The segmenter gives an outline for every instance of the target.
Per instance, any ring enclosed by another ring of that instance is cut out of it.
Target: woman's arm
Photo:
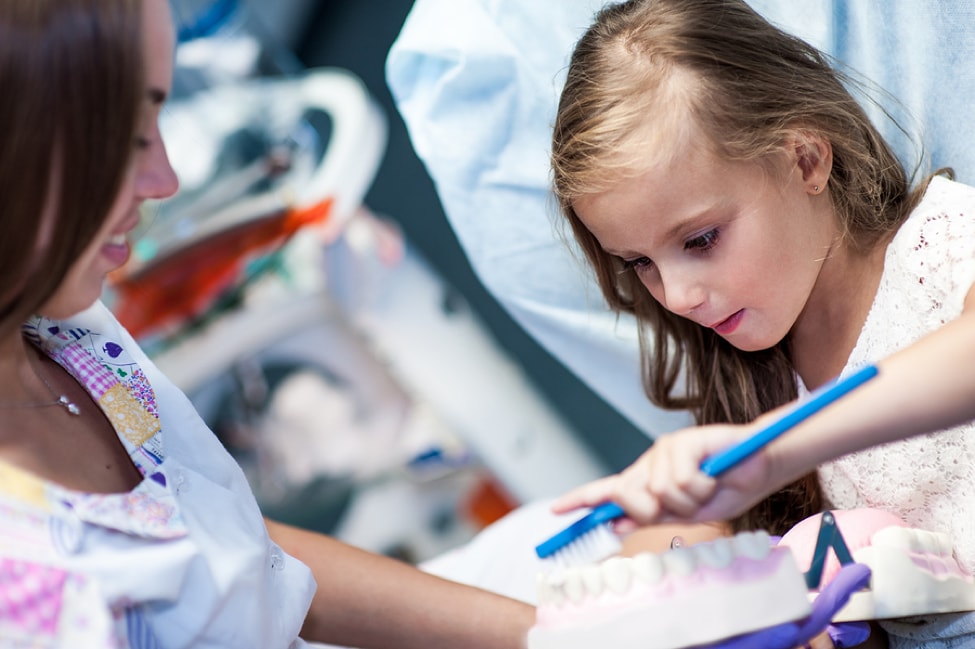
[[[421,648],[425,649],[462,647],[492,649],[522,648],[526,646],[526,635],[535,618],[534,606],[427,574],[407,564],[353,547],[324,535],[267,520],[268,530],[273,540],[287,552],[308,565],[317,580],[317,590],[302,632],[302,637],[312,641],[367,648],[392,647],[399,649]]]

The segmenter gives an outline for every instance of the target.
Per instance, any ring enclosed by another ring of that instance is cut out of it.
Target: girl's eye
[[[136,150],[144,150],[150,147],[152,142],[149,138],[140,135],[135,138],[134,143]]]
[[[716,228],[706,232],[687,241],[684,246],[685,250],[692,250],[705,252],[710,250],[717,244],[719,237],[719,230]]]
[[[623,271],[634,270],[639,272],[643,272],[652,268],[653,268],[653,261],[647,257],[640,257],[632,259],[623,259]]]

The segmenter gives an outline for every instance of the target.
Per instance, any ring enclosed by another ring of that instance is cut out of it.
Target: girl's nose
[[[701,284],[685,272],[676,271],[665,277],[661,271],[661,277],[663,289],[663,298],[662,302],[665,308],[675,314],[687,317],[693,312],[704,304],[707,295]]]

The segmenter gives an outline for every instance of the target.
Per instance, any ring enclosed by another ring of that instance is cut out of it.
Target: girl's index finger
[[[570,491],[557,498],[551,505],[551,510],[555,513],[560,514],[586,507],[592,507],[608,500],[609,499],[605,489],[600,486],[601,480],[591,483],[586,484]]]

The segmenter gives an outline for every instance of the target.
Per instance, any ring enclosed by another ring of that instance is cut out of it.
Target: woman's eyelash
[[[700,235],[690,239],[684,245],[685,250],[707,251],[713,248],[717,243],[719,238],[720,232],[717,227]]]

